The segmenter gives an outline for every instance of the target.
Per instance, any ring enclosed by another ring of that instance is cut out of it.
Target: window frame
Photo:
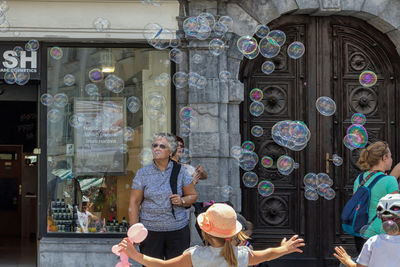
[[[38,239],[45,237],[74,238],[122,238],[126,236],[126,233],[78,233],[72,232],[68,233],[64,232],[60,233],[47,232],[47,163],[47,107],[40,104],[40,96],[45,93],[47,93],[47,65],[48,55],[47,50],[53,46],[79,48],[150,48],[156,51],[158,50],[143,42],[129,43],[120,42],[118,43],[112,43],[110,39],[110,42],[95,42],[91,41],[83,42],[54,42],[46,41],[40,42],[39,56],[40,58],[40,90],[38,96],[38,104],[40,107],[38,111],[38,128],[40,137],[39,142],[40,152],[38,166],[38,183],[39,189],[37,211],[38,219],[37,226],[38,224],[37,235]],[[176,107],[177,103],[176,98],[176,88],[172,81],[172,77],[176,70],[176,64],[171,61],[170,66],[170,74],[171,78],[170,83],[170,91],[171,103],[170,107],[171,125],[170,125],[172,133],[176,133]]]

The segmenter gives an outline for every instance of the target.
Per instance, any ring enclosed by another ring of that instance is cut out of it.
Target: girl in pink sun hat
[[[295,235],[288,240],[284,238],[279,247],[253,251],[249,248],[244,246],[233,246],[231,240],[234,238],[244,239],[248,237],[241,234],[242,226],[237,220],[236,211],[227,204],[217,203],[211,206],[206,212],[202,213],[198,216],[197,221],[202,231],[202,236],[205,242],[206,246],[195,246],[188,249],[181,255],[167,261],[154,258],[139,253],[129,241],[126,237],[119,245],[120,251],[125,253],[134,260],[148,267],[156,266],[205,267],[229,267],[238,266],[238,267],[255,265],[265,261],[269,261],[294,252],[302,252],[301,247],[305,246],[304,240]]]

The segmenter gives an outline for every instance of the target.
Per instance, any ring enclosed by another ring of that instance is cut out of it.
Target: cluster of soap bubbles
[[[188,74],[184,72],[176,72],[173,76],[172,80],[176,88],[180,89],[186,87],[188,84],[189,88],[199,89],[204,89],[206,86],[208,81],[205,77],[195,72],[189,72]]]
[[[164,28],[158,24],[156,23],[150,23],[145,26],[143,35],[144,37],[150,45],[157,49],[162,50],[170,47],[171,48],[175,48],[179,46],[180,44],[180,39],[176,36],[174,32],[168,29]]]
[[[294,151],[299,151],[303,150],[306,146],[311,137],[310,131],[305,123],[301,121],[283,120],[278,122],[272,127],[271,131],[272,135],[272,139],[278,144],[287,148]]]
[[[183,54],[181,50],[177,48],[174,48],[170,50],[169,55],[170,60],[176,63],[176,64],[180,64],[183,60]]]
[[[0,4],[0,32],[5,32],[9,30],[10,25],[7,19],[6,18],[6,12],[8,11],[9,7],[7,3],[7,1],[2,1]]]
[[[63,115],[60,110],[64,108],[68,103],[68,97],[67,95],[63,93],[59,93],[55,95],[54,96],[48,93],[46,93],[41,95],[41,104],[50,108],[47,113],[47,117],[50,122],[53,123],[60,121]]]
[[[252,102],[249,107],[250,114],[256,117],[257,117],[261,116],[264,112],[264,104],[261,102],[263,98],[263,92],[261,89],[257,88],[253,88],[250,92],[250,99]]]
[[[368,142],[368,135],[367,131],[364,127],[363,125],[357,124],[351,124],[347,129],[346,134],[343,139],[343,143],[348,149],[353,150],[358,148],[362,148],[366,146]]]
[[[197,16],[192,16],[184,20],[183,25],[183,29],[187,37],[192,37],[196,38],[200,40],[205,40],[210,37],[212,32],[219,37],[223,37],[225,33],[232,29],[233,22],[232,18],[228,16],[221,16],[217,22],[213,15],[209,13],[202,13]]]
[[[334,199],[336,195],[335,190],[330,187],[333,185],[333,180],[330,178],[328,174],[324,173],[320,173],[316,174],[311,172],[305,175],[303,179],[303,184],[304,182],[305,188],[304,195],[307,200],[311,200],[316,201],[319,197],[319,196],[323,197],[328,200],[330,200]]]
[[[27,84],[30,78],[30,73],[28,72],[19,71],[15,70],[16,71],[12,70],[5,72],[4,77],[4,79],[5,83],[10,84],[24,85]]]
[[[194,128],[196,128],[198,124],[196,115],[196,111],[191,107],[190,106],[186,106],[181,108],[179,113],[179,117],[181,121],[181,135],[185,137],[189,136]]]
[[[283,155],[279,157],[276,164],[278,170],[281,174],[286,176],[291,174],[293,170],[298,168],[299,166],[299,164],[294,161],[292,157],[285,155]]]
[[[269,27],[265,25],[258,25],[255,31],[255,35],[260,38],[259,42],[252,36],[248,35],[242,36],[237,40],[236,45],[238,49],[246,58],[250,59],[254,59],[260,54],[264,57],[268,59],[276,57],[279,53],[283,45],[286,41],[286,35],[283,31],[279,30],[273,30],[271,31]],[[294,59],[298,59],[304,54],[305,50],[305,45],[297,40],[289,45],[287,50],[288,56]],[[261,68],[262,72],[268,75],[272,73],[275,69],[275,64],[269,60],[263,63]]]
[[[335,113],[336,109],[336,104],[334,100],[333,101],[330,97],[324,96],[320,96],[316,101],[316,108],[320,114],[321,114],[324,116],[331,116]]]
[[[241,145],[244,147],[238,146],[233,146],[230,151],[230,153],[231,157],[237,160],[239,167],[246,171],[250,171],[254,169],[257,164],[259,160],[258,154],[251,150],[255,148],[254,144],[250,141],[246,141]]]

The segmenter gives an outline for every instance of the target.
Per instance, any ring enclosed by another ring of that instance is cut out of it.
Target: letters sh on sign
[[[40,78],[40,74],[38,66],[39,66],[38,58],[38,51],[21,51],[17,52],[8,48],[0,47],[0,55],[2,56],[1,60],[0,69],[0,78],[3,79],[4,73],[9,71],[24,72],[30,72],[30,79],[39,80]]]

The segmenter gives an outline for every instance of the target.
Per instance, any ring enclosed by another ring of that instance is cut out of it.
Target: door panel
[[[279,55],[271,60],[277,65],[275,71],[269,75],[261,73],[261,65],[266,59],[261,56],[253,60],[243,60],[239,75],[245,86],[245,99],[242,105],[242,141],[250,140],[255,143],[257,156],[269,155],[276,161],[280,155],[288,154],[301,166],[288,176],[283,176],[277,171],[275,162],[272,168],[267,169],[258,164],[254,170],[259,175],[259,181],[265,179],[272,181],[275,186],[275,193],[269,197],[263,197],[257,193],[257,188],[247,188],[242,183],[243,201],[242,210],[245,216],[256,225],[252,243],[258,248],[278,245],[281,238],[298,232],[308,242],[304,254],[293,254],[274,262],[271,266],[282,266],[295,259],[296,266],[337,266],[338,262],[331,257],[334,245],[343,244],[353,252],[353,238],[344,234],[341,228],[340,215],[343,206],[351,195],[353,180],[359,171],[356,165],[359,150],[350,151],[343,146],[342,141],[353,113],[360,112],[367,116],[367,128],[370,142],[380,139],[388,141],[392,147],[394,158],[398,158],[395,150],[397,138],[396,126],[396,84],[398,71],[399,57],[390,41],[382,34],[361,20],[345,17],[329,17],[285,16],[271,23],[271,29],[282,29],[287,34],[287,40]],[[309,201],[304,198],[303,176],[309,172],[326,172],[326,153],[331,156],[335,153],[343,157],[344,163],[339,167],[330,164],[328,171],[333,180],[337,198],[330,201],[325,200]],[[311,132],[311,139],[305,149],[299,152],[293,152],[276,144],[271,137],[271,128],[277,121],[288,120],[304,120]],[[247,111],[251,102],[248,96],[253,87],[263,89],[265,110],[261,117],[254,117]],[[328,96],[335,100],[337,107],[336,113],[330,117],[323,116],[316,111],[315,102],[319,96]],[[370,88],[362,88],[357,80],[362,70],[373,70],[378,76],[378,83]],[[294,60],[286,55],[287,45],[294,41],[302,41],[306,47],[306,52],[302,58]],[[264,128],[264,136],[257,138],[251,135],[250,130],[255,124]]]

